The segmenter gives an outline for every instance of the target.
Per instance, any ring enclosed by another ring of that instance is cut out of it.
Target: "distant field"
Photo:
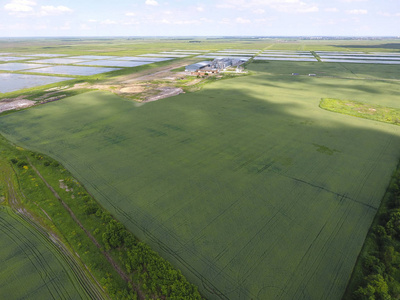
[[[46,153],[60,161],[78,177],[96,198],[131,230],[179,268],[196,284],[208,299],[341,299],[366,235],[399,157],[400,128],[393,125],[331,113],[318,107],[321,98],[348,99],[399,108],[398,96],[400,88],[397,82],[382,82],[379,78],[400,79],[398,68],[377,66],[287,62],[262,62],[248,66],[255,75],[213,83],[200,91],[146,104],[139,105],[108,93],[91,92],[9,115],[0,118],[0,132],[17,144]],[[326,77],[308,77],[309,72]],[[300,76],[290,76],[295,71]]]
[[[16,216],[8,209],[4,207],[0,207],[0,261],[1,265],[0,276],[0,299],[91,299],[85,291],[80,280],[72,271],[68,262],[52,243],[52,242],[40,234],[22,219]]]

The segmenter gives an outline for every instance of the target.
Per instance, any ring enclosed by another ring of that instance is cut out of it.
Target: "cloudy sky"
[[[117,0],[111,1],[95,0],[0,0],[0,37],[23,36],[227,36],[231,35],[260,36],[336,35],[345,36],[400,36],[400,0],[203,0],[199,1],[185,0]]]

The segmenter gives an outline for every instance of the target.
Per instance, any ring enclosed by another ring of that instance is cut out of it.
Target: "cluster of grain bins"
[[[249,59],[245,58],[245,59],[237,57],[218,57],[211,61],[203,61],[195,64],[189,65],[185,67],[185,72],[189,72],[193,75],[215,74],[230,67],[238,67],[247,61]]]

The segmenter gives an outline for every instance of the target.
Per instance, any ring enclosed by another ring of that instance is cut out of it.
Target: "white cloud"
[[[251,9],[254,11],[261,10],[265,10],[265,8],[271,8],[280,12],[291,13],[307,13],[320,11],[319,10],[318,6],[314,4],[308,4],[300,0],[222,0],[215,6],[218,8],[230,8],[239,10],[246,9]]]
[[[4,6],[5,10],[9,11],[9,13],[18,17],[35,16],[40,16],[38,17],[47,16],[53,16],[72,12],[72,9],[62,5],[58,6],[49,5],[47,6],[42,6],[38,9],[33,8],[38,4],[34,1],[30,0],[13,0]]]
[[[213,23],[214,21],[214,20],[206,18],[200,18],[199,20],[203,23]]]
[[[399,17],[400,15],[400,13],[392,13],[384,12],[380,11],[379,13],[378,11],[378,15],[388,17]]]
[[[200,6],[196,7],[196,10],[199,12],[203,12],[204,10],[204,8]]]
[[[117,22],[113,20],[107,19],[99,23],[106,25],[110,25],[117,24]]]
[[[65,22],[64,25],[63,25],[58,29],[63,30],[70,30],[71,28],[71,23],[69,22]]]
[[[251,23],[251,21],[247,19],[241,18],[243,17],[239,17],[235,19],[236,23],[242,24],[246,24]]]
[[[256,14],[264,14],[265,12],[265,10],[260,8],[258,9],[253,10],[253,13]]]
[[[307,13],[318,12],[319,10],[320,9],[316,6],[311,6],[309,7],[301,7],[297,9],[296,8],[296,12],[301,13]]]
[[[339,12],[339,9],[335,8],[327,8],[325,9],[324,10],[324,11],[329,12]]]
[[[341,0],[341,2],[351,3],[354,2],[365,2],[369,0]]]
[[[224,18],[220,21],[218,22],[221,24],[225,24],[226,25],[231,24],[231,22],[229,18]]]
[[[136,13],[132,12],[128,12],[124,14],[127,16],[136,16]]]
[[[236,6],[231,4],[225,3],[221,3],[223,4],[218,4],[217,3],[216,8],[228,9],[227,8],[229,9],[230,8],[236,8]]]
[[[6,11],[10,11],[12,13],[26,12],[30,12],[33,11],[33,6],[37,5],[35,1],[27,0],[12,0],[12,1],[4,6],[4,8]]]
[[[135,20],[132,20],[130,21],[122,23],[125,25],[136,25],[140,24],[140,22]]]
[[[41,6],[41,8],[39,14],[39,15],[44,16],[55,15],[59,15],[65,13],[69,13],[73,10],[65,6]]]
[[[363,15],[368,13],[368,11],[364,9],[355,9],[353,10],[347,10],[346,13],[348,14],[359,15]]]
[[[90,30],[93,29],[86,24],[81,24],[80,27],[81,30]]]
[[[145,3],[146,5],[153,6],[158,6],[158,2],[155,0],[146,0]]]
[[[89,19],[88,22],[92,23],[96,23],[98,21],[94,19]]]

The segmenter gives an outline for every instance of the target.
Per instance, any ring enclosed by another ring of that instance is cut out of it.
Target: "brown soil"
[[[189,75],[184,72],[171,72],[175,69],[186,65],[193,62],[192,59],[190,61],[186,60],[177,62],[171,65],[165,66],[155,69],[142,71],[113,79],[108,81],[103,84],[97,84],[86,87],[88,88],[109,91],[125,98],[134,99],[139,102],[150,102],[174,96],[184,92],[181,88],[175,86],[179,79],[184,79]],[[193,85],[201,81],[203,79],[197,79],[186,84],[188,86]]]
[[[130,86],[122,87],[119,91],[120,93],[133,94],[141,93],[145,91],[146,89],[146,87],[142,85],[133,85],[135,86]]]
[[[155,101],[166,98],[178,95],[184,92],[183,91],[181,88],[167,87],[162,87],[158,89],[161,92],[156,95],[147,97],[144,101],[141,102],[150,102]]]
[[[29,107],[35,105],[36,102],[31,100],[23,99],[23,97],[16,97],[18,98],[10,99],[4,99],[0,101],[0,113],[5,111],[12,110],[16,110]]]

